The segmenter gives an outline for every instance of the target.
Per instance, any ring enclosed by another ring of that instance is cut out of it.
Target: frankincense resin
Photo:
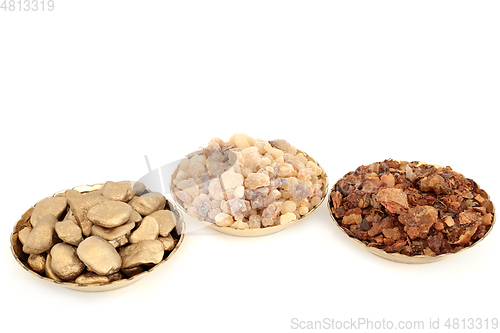
[[[284,140],[267,141],[239,133],[232,136],[228,143],[216,137],[210,141],[207,147],[192,153],[182,160],[172,178],[173,193],[183,207],[191,216],[214,224],[220,227],[229,227],[237,229],[252,229],[265,228],[290,223],[305,215],[320,204],[327,189],[327,182],[324,170],[311,158]]]

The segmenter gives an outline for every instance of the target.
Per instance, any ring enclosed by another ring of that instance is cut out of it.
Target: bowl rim
[[[159,266],[168,260],[177,251],[184,239],[186,229],[184,219],[182,215],[171,201],[167,200],[167,205],[177,219],[175,229],[180,236],[175,246],[164,259],[150,268],[136,275],[107,283],[85,284],[80,284],[72,282],[62,281],[57,281],[41,275],[33,270],[29,265],[20,259],[15,250],[16,242],[20,243],[18,239],[18,234],[19,230],[15,230],[19,225],[28,223],[34,208],[34,206],[27,209],[16,223],[10,237],[11,244],[10,249],[16,261],[28,272],[43,280],[63,286],[73,290],[94,292],[95,291],[105,291],[112,290],[124,287],[137,281],[149,273],[153,271]],[[73,187],[72,190],[76,190],[82,193],[87,193],[99,190],[105,183],[96,183],[92,185],[81,185]],[[57,191],[52,197],[63,194],[70,189]]]
[[[478,240],[469,246],[463,248],[456,252],[452,253],[439,254],[434,256],[430,255],[420,255],[410,256],[399,253],[391,253],[379,248],[368,246],[359,239],[349,236],[341,226],[335,217],[332,211],[333,204],[331,196],[335,188],[335,184],[343,178],[343,176],[337,180],[337,181],[328,193],[327,205],[330,216],[334,223],[342,232],[346,236],[354,242],[370,252],[380,257],[394,262],[410,264],[422,264],[435,262],[458,254],[473,247],[485,239],[493,229],[496,220],[495,207],[493,203],[493,218],[492,223],[489,229],[482,238]],[[434,166],[437,168],[445,168],[440,165],[434,164],[429,164],[419,161],[415,161],[420,166],[425,164]],[[404,162],[400,160],[396,160],[399,162]],[[486,192],[489,198],[488,192]]]
[[[239,229],[228,227],[222,227],[210,222],[202,220],[190,215],[183,206],[182,201],[174,194],[175,185],[173,184],[174,176],[179,169],[180,161],[178,166],[175,169],[171,176],[170,183],[170,193],[175,204],[185,213],[189,216],[201,222],[212,229],[231,236],[248,237],[252,237],[269,235],[280,231],[303,220],[322,205],[322,204],[329,192],[329,180],[325,169],[312,157],[305,152],[297,148],[297,153],[302,153],[308,160],[313,162],[322,169],[322,174],[318,177],[325,182],[323,191],[320,202],[306,214],[293,221],[282,225],[280,224],[267,227],[250,229]]]

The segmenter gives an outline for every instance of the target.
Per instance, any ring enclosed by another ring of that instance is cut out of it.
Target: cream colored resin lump
[[[230,138],[229,143],[217,138],[212,139],[205,148],[190,154],[181,161],[172,178],[173,194],[186,211],[193,217],[215,224],[220,227],[229,227],[237,229],[256,229],[290,223],[307,214],[321,203],[327,187],[327,181],[324,169],[312,159],[284,140],[267,141],[253,138],[245,134],[237,133]]]

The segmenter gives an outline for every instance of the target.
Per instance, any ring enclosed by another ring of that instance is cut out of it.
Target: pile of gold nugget
[[[73,282],[82,285],[108,283],[136,275],[161,262],[169,251],[173,249],[177,240],[172,237],[171,232],[176,226],[176,216],[170,210],[166,210],[167,201],[161,193],[148,191],[142,183],[125,181],[117,182],[105,182],[99,190],[83,193],[76,190],[69,190],[39,201],[34,207],[28,222],[18,231],[18,238],[22,246],[22,252],[28,256],[27,263],[35,272],[57,281]]]

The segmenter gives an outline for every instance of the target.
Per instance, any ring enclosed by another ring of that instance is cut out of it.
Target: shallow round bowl
[[[171,234],[176,242],[175,247],[170,251],[166,251],[164,256],[161,262],[137,275],[108,283],[84,285],[71,282],[66,282],[56,281],[38,273],[32,270],[27,261],[29,256],[22,251],[22,245],[18,238],[18,232],[25,226],[29,225],[30,218],[34,208],[29,208],[16,223],[10,238],[11,242],[11,250],[13,255],[16,260],[24,269],[38,278],[48,282],[63,286],[73,290],[91,292],[96,292],[114,290],[127,286],[141,279],[169,259],[177,250],[180,246],[184,238],[185,224],[182,216],[172,203],[167,201],[169,208],[175,215],[177,219],[176,227],[172,230]],[[81,193],[96,191],[104,185],[100,183],[99,184],[78,186],[73,188]],[[56,196],[66,192],[68,190],[64,190],[53,194]]]
[[[471,245],[464,248],[456,252],[437,255],[433,256],[429,255],[420,255],[410,256],[398,253],[390,253],[375,247],[368,246],[360,240],[349,235],[345,231],[340,225],[333,213],[332,210],[333,205],[331,195],[333,192],[335,187],[333,187],[328,194],[327,206],[329,211],[330,216],[335,223],[335,224],[342,232],[344,234],[355,243],[371,253],[388,260],[400,263],[413,264],[422,264],[435,262],[458,254],[477,245],[479,243],[491,232],[495,223],[496,219],[495,209],[493,207],[493,220],[490,228],[482,238],[476,241]],[[435,167],[442,168],[440,165],[434,165]],[[425,163],[421,162],[419,163],[423,164]]]

